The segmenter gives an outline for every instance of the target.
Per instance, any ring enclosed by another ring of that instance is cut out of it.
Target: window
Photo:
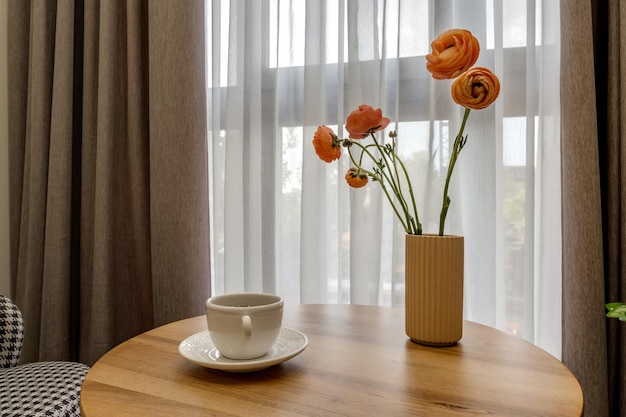
[[[342,132],[344,118],[362,102],[381,108],[398,131],[400,151],[410,167],[425,230],[434,232],[440,205],[441,183],[447,167],[449,143],[457,131],[462,113],[449,96],[449,83],[431,80],[423,61],[436,34],[453,27],[465,27],[478,37],[482,49],[478,64],[493,69],[502,81],[501,98],[489,109],[472,112],[466,132],[470,137],[453,176],[448,232],[466,236],[466,317],[517,334],[559,356],[560,312],[560,220],[559,195],[558,30],[542,23],[558,21],[558,3],[554,0],[393,1],[385,0],[305,2],[276,0],[250,1],[221,0],[207,8],[207,52],[212,241],[213,288],[215,293],[244,290],[278,292],[289,302],[365,303],[403,306],[403,235],[379,189],[372,185],[356,193],[342,182],[348,161],[326,165],[315,156],[311,143],[314,130],[322,123]]]

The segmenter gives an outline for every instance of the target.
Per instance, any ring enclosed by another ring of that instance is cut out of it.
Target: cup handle
[[[242,318],[242,327],[244,334],[245,339],[247,342],[250,338],[252,333],[252,326],[251,319],[249,315],[243,315]]]

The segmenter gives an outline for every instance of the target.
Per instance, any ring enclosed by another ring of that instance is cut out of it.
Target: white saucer
[[[212,369],[234,372],[248,372],[261,370],[281,363],[301,353],[306,347],[308,343],[307,337],[301,332],[288,328],[282,327],[277,340],[268,353],[262,357],[246,360],[236,360],[223,357],[215,347],[211,339],[208,331],[203,331],[195,334],[187,338],[180,343],[178,349],[180,354],[186,359],[201,366]]]

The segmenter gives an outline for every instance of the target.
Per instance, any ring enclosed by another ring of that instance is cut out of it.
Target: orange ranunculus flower
[[[314,138],[312,142],[316,152],[320,159],[329,163],[341,157],[341,147],[336,135],[330,127],[320,125],[314,135]]]
[[[427,69],[435,79],[450,79],[455,78],[474,65],[478,58],[480,50],[480,46],[478,40],[474,37],[470,31],[463,29],[451,29],[440,34],[431,44],[432,52],[426,56],[427,63],[426,65]]]
[[[458,104],[466,108],[477,110],[484,109],[493,103],[499,95],[500,87],[500,83],[498,77],[487,68],[479,67],[475,67],[465,72],[452,83],[451,92],[453,100]]]
[[[388,118],[382,116],[382,109],[376,109],[363,103],[358,109],[353,111],[347,118],[345,127],[348,132],[351,139],[362,139],[366,137],[370,134],[384,129],[389,125],[390,121]]]
[[[348,170],[345,176],[346,182],[347,180],[348,185],[354,188],[360,188],[364,186],[368,183],[368,177],[366,173],[360,171],[357,167],[352,167],[348,169]]]

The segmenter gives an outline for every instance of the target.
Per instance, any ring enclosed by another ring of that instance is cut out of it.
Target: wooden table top
[[[296,357],[265,370],[248,373],[234,373],[204,368],[183,358],[178,351],[179,343],[191,335],[206,329],[206,318],[201,316],[176,322],[157,328],[124,342],[103,356],[92,368],[84,381],[81,397],[82,417],[143,416],[339,416],[467,416],[471,415],[518,416],[580,416],[584,407],[580,385],[570,371],[557,359],[531,344],[503,332],[471,322],[465,322],[463,338],[456,346],[441,348],[423,346],[411,342],[404,333],[404,309],[354,305],[286,305],[283,325],[300,331],[308,337],[308,347]]]

